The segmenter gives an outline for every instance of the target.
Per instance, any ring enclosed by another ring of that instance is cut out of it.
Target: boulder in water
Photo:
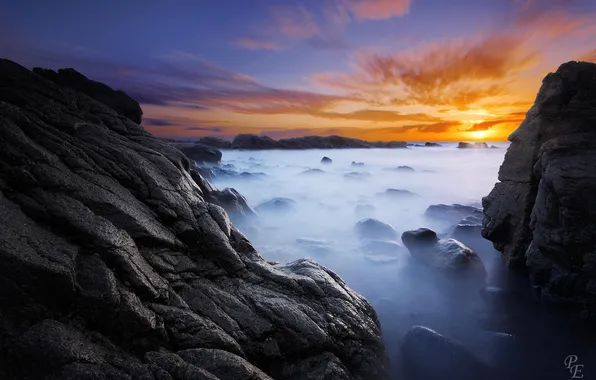
[[[426,327],[420,326],[413,326],[404,336],[401,347],[404,370],[408,380],[467,380],[486,379],[490,376],[488,367],[477,359],[471,352],[458,342],[448,338]]]
[[[332,159],[329,159],[331,158],[324,156],[321,160],[321,164],[330,164],[332,163]]]
[[[351,166],[364,166],[364,163],[362,162],[358,162],[352,161]]]
[[[185,144],[175,144],[177,148],[181,150],[188,158],[198,163],[220,164],[222,156],[222,152],[215,148],[206,145],[200,144]]]
[[[344,174],[344,178],[350,179],[354,179],[358,180],[365,179],[371,177],[371,174],[367,172],[352,172]]]
[[[398,189],[388,189],[383,193],[379,193],[378,195],[397,200],[402,199],[415,198],[419,197],[419,195],[408,190]]]
[[[435,271],[476,285],[480,288],[484,287],[486,276],[486,271],[482,262],[476,253],[469,248],[458,241],[453,239],[439,239],[434,231],[426,228],[415,230],[407,231],[402,234],[402,241],[409,250],[414,259],[431,269]]]
[[[354,210],[356,215],[360,217],[370,217],[374,215],[376,210],[376,209],[373,205],[367,204],[363,204],[361,205],[357,205]]]
[[[262,202],[254,209],[260,213],[286,213],[291,211],[294,209],[296,202],[289,198],[279,197],[278,197]]]
[[[376,219],[370,218],[365,218],[356,223],[354,229],[357,235],[361,239],[384,240],[389,240],[394,241],[398,239],[398,234],[396,230],[390,225],[382,222]]]
[[[303,175],[310,175],[325,174],[326,172],[320,169],[315,168],[311,169],[308,169],[298,174]]]

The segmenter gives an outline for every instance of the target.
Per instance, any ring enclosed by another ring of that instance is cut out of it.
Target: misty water
[[[524,368],[536,376],[535,367],[546,360],[559,360],[558,351],[553,359],[547,354],[539,353],[537,358],[526,358],[516,364],[517,356],[502,331],[485,326],[478,320],[503,311],[490,309],[474,289],[448,289],[430,273],[416,269],[406,248],[378,255],[362,247],[367,243],[358,238],[353,226],[360,220],[368,216],[391,225],[398,233],[396,242],[400,244],[403,231],[425,227],[433,229],[439,236],[448,234],[455,223],[426,218],[423,213],[432,204],[460,204],[480,207],[482,197],[493,189],[508,143],[494,143],[500,149],[456,149],[457,144],[447,144],[440,147],[412,147],[405,149],[307,150],[224,151],[222,163],[225,167],[254,174],[256,178],[216,179],[212,182],[219,188],[232,187],[238,190],[253,208],[276,197],[289,198],[295,202],[293,206],[278,212],[259,212],[259,220],[243,230],[265,259],[284,263],[306,257],[311,258],[339,274],[349,286],[367,298],[375,308],[379,316],[393,372],[400,373],[399,341],[411,325],[424,325],[463,343],[480,359],[493,365],[508,368],[502,375],[511,378],[516,373],[523,379]],[[479,236],[474,247],[488,271],[488,285],[500,285],[502,266],[499,254],[490,243]],[[391,197],[384,194],[387,189],[408,190],[416,195]],[[536,328],[536,336],[543,336],[545,331],[552,331],[547,319],[545,326]],[[535,314],[527,310],[519,323],[523,324]],[[558,373],[565,368],[558,362],[552,366]],[[331,164],[320,163],[324,155],[332,160]],[[415,170],[394,170],[400,166],[408,166]],[[364,163],[354,167],[351,162]],[[553,339],[559,345],[559,337]]]

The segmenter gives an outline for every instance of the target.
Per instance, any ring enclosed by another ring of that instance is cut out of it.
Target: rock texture
[[[56,72],[52,70],[40,68],[34,68],[33,72],[61,86],[66,86],[82,92],[94,99],[106,105],[114,110],[118,113],[125,116],[137,124],[141,123],[143,113],[139,103],[120,90],[114,90],[105,84],[88,79],[83,75],[71,68],[65,69],[61,69]]]
[[[247,240],[230,222],[224,209],[206,201],[206,194],[193,178],[187,157],[168,143],[153,137],[128,118],[80,91],[61,86],[10,61],[0,59],[0,288],[0,378],[5,379],[332,379],[387,379],[386,358],[376,314],[368,302],[347,287],[336,274],[307,259],[284,265],[272,265],[263,260]]]
[[[461,281],[475,285],[479,288],[484,288],[486,276],[486,271],[482,262],[476,253],[460,242],[454,239],[439,239],[434,231],[426,228],[421,228],[417,230],[407,231],[402,234],[402,241],[409,250],[413,258],[438,273],[444,274]]]
[[[210,146],[198,143],[193,144],[179,143],[174,143],[174,145],[184,153],[189,159],[194,161],[198,164],[202,164],[206,163],[211,164],[215,164],[217,165],[221,163],[222,153],[221,151],[217,149]]]
[[[403,338],[402,347],[404,367],[407,378],[411,380],[444,380],[448,379],[459,380],[486,379],[491,378],[488,367],[477,358],[467,349],[459,343],[423,326],[413,326]]]
[[[309,136],[294,138],[275,140],[267,136],[261,136],[250,134],[239,134],[234,139],[229,146],[227,141],[212,137],[206,137],[202,138],[197,142],[207,145],[222,149],[264,150],[267,149],[293,149],[297,150],[312,149],[332,149],[355,148],[407,148],[407,143],[399,141],[381,142],[372,142],[339,136]]]
[[[462,149],[486,149],[490,147],[484,142],[466,143],[468,142],[460,142],[457,147],[457,148]]]
[[[534,103],[520,127],[508,137],[511,143],[499,172],[499,182],[488,196],[483,199],[485,217],[482,233],[502,254],[511,267],[526,267],[536,288],[541,290],[542,298],[581,306],[586,317],[596,317],[596,204],[595,200],[596,187],[596,65],[584,62],[570,62],[561,65],[557,71],[546,76]]]

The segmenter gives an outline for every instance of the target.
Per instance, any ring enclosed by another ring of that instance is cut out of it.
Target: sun
[[[479,140],[484,138],[487,136],[487,132],[485,131],[473,131],[475,132],[470,132],[472,138],[476,140]]]

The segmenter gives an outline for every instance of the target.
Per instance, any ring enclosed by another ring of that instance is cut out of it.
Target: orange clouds
[[[250,50],[270,50],[275,51],[280,49],[279,45],[274,42],[262,40],[253,39],[249,38],[241,38],[237,40],[236,39],[235,44],[237,45]]]
[[[401,16],[407,14],[410,8],[410,0],[337,0],[337,8],[346,16],[348,12],[357,20],[378,20]]]

